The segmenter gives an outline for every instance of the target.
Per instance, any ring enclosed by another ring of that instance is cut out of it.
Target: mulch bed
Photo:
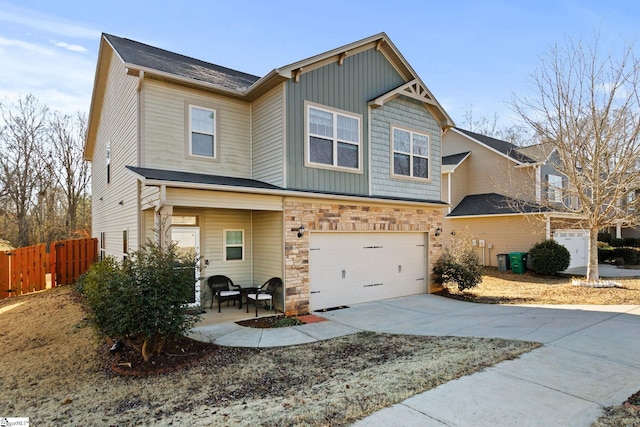
[[[212,343],[202,342],[185,337],[176,337],[167,340],[161,353],[152,357],[149,362],[144,362],[142,354],[128,346],[124,345],[121,349],[109,355],[109,362],[110,370],[118,375],[133,376],[143,376],[156,375],[175,371],[186,368],[200,362],[216,353],[220,347]],[[104,347],[104,351],[108,352],[114,342],[110,340]]]

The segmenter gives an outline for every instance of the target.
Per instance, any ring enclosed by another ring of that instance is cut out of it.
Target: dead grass
[[[49,291],[0,301],[0,340],[2,351],[0,362],[0,416],[29,416],[32,425],[255,425],[307,425],[311,426],[344,425],[417,393],[536,348],[538,344],[511,340],[449,337],[439,338],[363,333],[311,344],[285,348],[263,349],[220,348],[215,355],[199,365],[186,370],[152,377],[120,377],[112,374],[105,368],[107,361],[97,355],[101,346],[84,320],[84,313],[68,288],[59,288]]]
[[[521,275],[508,272],[501,272],[494,268],[488,268],[484,271],[482,283],[476,287],[461,293],[456,289],[450,288],[451,297],[474,302],[504,304],[566,304],[611,305],[640,304],[640,279],[634,278],[616,278],[615,281],[621,284],[622,288],[594,288],[575,286],[570,282],[572,278],[567,276],[549,277],[539,277],[529,272]]]

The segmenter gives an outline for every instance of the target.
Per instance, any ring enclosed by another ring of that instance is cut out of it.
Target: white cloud
[[[54,50],[44,47],[28,42],[22,40],[12,39],[8,39],[0,36],[0,47],[17,48],[23,51],[27,51],[47,56],[54,56]]]
[[[20,8],[15,6],[3,4],[0,10],[0,22],[4,21],[11,24],[17,24],[40,31],[72,37],[95,40],[99,38],[101,32],[77,23],[69,22],[57,17],[46,15],[31,9]]]
[[[63,42],[52,40],[51,43],[52,43],[56,46],[73,52],[83,53],[88,52],[88,49],[80,45],[67,43],[68,42]]]
[[[80,54],[74,50],[50,48],[50,44],[39,45],[18,40],[11,40],[0,37],[0,58],[2,58],[2,67],[0,67],[0,101],[14,102],[21,96],[32,94],[52,110],[59,110],[66,113],[72,113],[78,110],[88,112],[95,70],[95,56]]]

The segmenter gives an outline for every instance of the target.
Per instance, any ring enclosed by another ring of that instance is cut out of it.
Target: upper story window
[[[189,133],[190,155],[203,156],[212,158],[216,158],[216,110],[189,105]]]
[[[342,169],[361,170],[361,121],[360,116],[345,112],[332,110],[308,105],[307,110],[307,162],[314,165],[324,165]]]
[[[429,179],[429,139],[428,135],[393,127],[392,129],[393,169],[393,174],[395,175],[425,179]]]
[[[548,189],[547,193],[549,202],[562,203],[563,201],[563,194],[562,190],[563,186],[563,181],[561,176],[549,174],[547,179]]]

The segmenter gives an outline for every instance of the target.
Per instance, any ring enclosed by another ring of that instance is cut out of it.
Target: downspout
[[[451,193],[451,186],[452,182],[451,177],[452,173],[448,173],[450,174],[447,174],[448,186],[447,185],[448,192],[448,196],[447,194],[448,199],[447,201],[449,205],[448,209],[448,213],[451,213],[452,206],[451,205],[452,198]]]

